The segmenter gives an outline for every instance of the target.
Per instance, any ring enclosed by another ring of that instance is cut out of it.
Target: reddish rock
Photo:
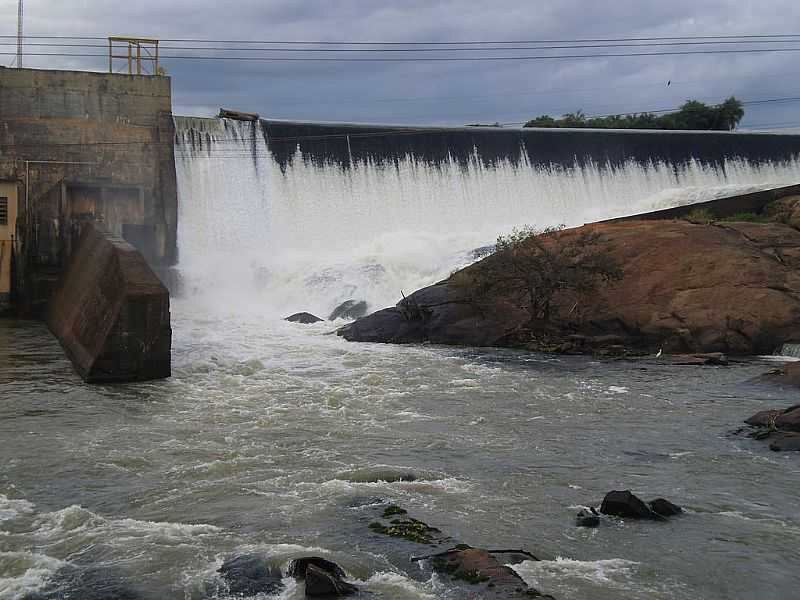
[[[108,382],[139,381],[169,377],[171,369],[171,334],[168,291],[135,248],[120,238],[87,224],[83,229],[77,249],[73,253],[48,308],[47,325],[59,341],[79,374],[86,382]]]
[[[702,225],[681,221],[629,221],[601,223],[564,231],[552,236],[552,244],[590,230],[600,234],[600,245],[623,271],[622,279],[599,285],[593,292],[582,297],[567,294],[557,295],[550,333],[566,341],[570,335],[620,337],[627,348],[663,353],[724,353],[732,355],[769,354],[786,341],[800,340],[800,231],[782,223],[722,223]],[[427,342],[468,345],[523,346],[530,317],[511,297],[496,297],[490,305],[476,306],[471,298],[469,284],[473,270],[480,270],[497,256],[490,256],[441,283],[418,291],[391,309],[376,312],[341,330],[341,335],[352,341]]]
[[[449,575],[452,579],[474,585],[486,584],[488,586],[482,589],[482,598],[503,598],[524,597],[553,598],[548,595],[544,595],[527,585],[521,577],[510,567],[503,564],[489,551],[477,548],[456,548],[431,557],[435,571]]]

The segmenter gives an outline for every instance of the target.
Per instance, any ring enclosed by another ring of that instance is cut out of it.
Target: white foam
[[[32,592],[40,590],[57,570],[66,564],[65,562],[45,555],[28,552],[0,552],[0,598],[11,600],[16,600]]]
[[[15,519],[21,514],[28,514],[33,512],[35,505],[24,499],[11,499],[0,493],[0,522]]]
[[[553,561],[528,561],[515,565],[509,565],[517,571],[530,586],[537,587],[541,585],[541,580],[553,578],[578,578],[594,583],[604,585],[626,579],[634,575],[639,563],[618,558],[593,561],[582,561],[562,557],[558,557]]]
[[[436,600],[439,596],[435,593],[437,586],[433,579],[423,584],[399,573],[388,571],[382,571],[374,574],[364,582],[368,590],[379,594],[388,598],[405,599]]]

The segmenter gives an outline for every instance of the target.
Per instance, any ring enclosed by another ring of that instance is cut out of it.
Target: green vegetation
[[[684,219],[692,223],[699,224],[707,224],[715,221],[720,222],[741,222],[764,223],[775,222],[777,219],[768,215],[751,212],[742,212],[727,216],[717,217],[709,210],[705,208],[695,208],[685,215]]]
[[[709,210],[705,208],[694,208],[683,218],[691,223],[700,224],[708,224],[715,220],[713,213]]]
[[[744,116],[744,109],[741,101],[732,96],[719,105],[710,105],[694,100],[686,101],[678,111],[659,115],[652,113],[645,113],[596,117],[589,117],[580,110],[574,113],[568,113],[559,119],[544,115],[528,121],[523,127],[565,128],[638,129],[676,130],[714,130],[727,131],[734,130]]]
[[[585,231],[579,234],[562,233],[563,226],[541,230],[526,226],[498,238],[495,253],[478,268],[473,270],[472,280],[467,282],[477,304],[489,304],[501,297],[515,300],[529,312],[531,323],[546,324],[554,315],[554,298],[558,292],[567,291],[580,296],[590,293],[599,282],[618,279],[623,275],[611,256],[601,245],[601,235],[592,231]]]

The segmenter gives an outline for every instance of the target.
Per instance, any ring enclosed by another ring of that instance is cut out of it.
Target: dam
[[[471,250],[492,244],[498,235],[526,224],[541,228],[562,224],[571,226],[800,182],[800,136],[775,134],[471,128],[420,128],[176,117],[176,164],[180,199],[178,236],[181,268],[188,281],[196,277],[195,291],[216,293],[246,285],[257,295],[268,289],[258,306],[289,314],[304,309],[326,314],[340,302],[355,296],[365,299],[372,309],[392,305],[406,292],[440,279],[472,259]]]

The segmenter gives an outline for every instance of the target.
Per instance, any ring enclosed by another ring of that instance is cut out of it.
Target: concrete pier
[[[123,239],[92,224],[86,224],[51,301],[46,321],[49,328],[58,339],[79,374],[87,382],[141,381],[169,377],[171,372],[171,333],[168,291],[135,248]]]

